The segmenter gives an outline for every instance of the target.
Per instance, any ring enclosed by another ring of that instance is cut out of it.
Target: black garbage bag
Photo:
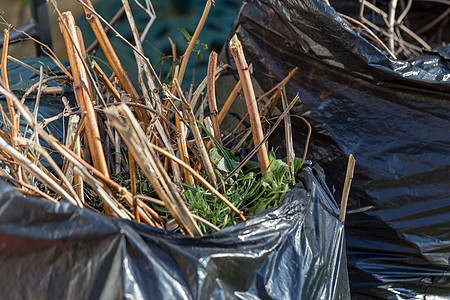
[[[55,204],[43,200],[23,197],[15,188],[0,181],[0,288],[2,299],[222,299],[349,299],[349,289],[346,262],[343,225],[338,219],[338,208],[325,184],[323,171],[317,166],[304,168],[300,175],[300,183],[286,197],[281,206],[266,211],[245,222],[204,237],[193,238],[129,221],[98,214],[87,209],[81,209],[66,202]]]
[[[449,203],[450,169],[450,75],[449,46],[425,53],[413,61],[401,61],[390,59],[364,39],[355,34],[340,18],[333,8],[318,0],[266,0],[262,1],[244,1],[230,37],[236,33],[242,44],[248,63],[253,65],[253,78],[258,94],[268,90],[281,80],[296,66],[300,69],[287,86],[288,97],[292,99],[299,92],[302,103],[291,112],[306,117],[314,129],[307,158],[319,162],[327,175],[327,183],[336,199],[340,199],[348,154],[353,153],[357,162],[350,195],[346,228],[347,257],[351,292],[353,299],[448,299],[450,295],[450,207]],[[237,80],[238,74],[231,72],[220,77],[217,86],[218,100],[226,99]],[[296,152],[302,154],[307,130],[303,122],[293,119],[293,134]],[[242,119],[244,102],[233,107],[224,122],[231,130]],[[275,132],[270,143],[282,148],[284,134]],[[222,60],[233,65],[233,60],[226,44],[221,55]]]

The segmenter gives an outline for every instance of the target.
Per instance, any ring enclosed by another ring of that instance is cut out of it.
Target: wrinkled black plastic
[[[349,299],[349,290],[346,263],[343,224],[338,221],[338,209],[323,180],[323,173],[319,167],[306,167],[300,174],[300,184],[289,193],[280,207],[269,210],[243,223],[222,230],[214,234],[200,238],[192,238],[132,222],[104,216],[88,210],[75,207],[66,202],[55,205],[38,199],[25,198],[11,186],[0,181],[0,292],[3,299],[277,299]]]
[[[356,169],[350,196],[346,226],[347,252],[351,292],[353,299],[450,299],[450,201],[449,197],[450,175],[450,77],[449,46],[431,51],[412,61],[398,61],[390,59],[347,27],[332,8],[318,0],[268,0],[264,1],[245,1],[230,36],[236,32],[241,41],[247,60],[253,67],[253,77],[258,94],[271,88],[285,77],[292,68],[299,67],[299,71],[286,87],[290,100],[298,92],[303,103],[293,108],[293,113],[306,117],[314,128],[308,158],[318,162],[325,170],[328,185],[333,192],[335,199],[340,199],[348,156],[352,152],[356,159]],[[293,119],[294,143],[298,155],[303,153],[307,127],[299,120]],[[218,80],[218,100],[226,99],[237,78],[237,74],[231,72]],[[230,130],[242,119],[244,102],[234,106],[225,122]],[[277,147],[283,147],[284,130],[274,134],[271,143]],[[232,64],[233,60],[226,46],[221,56],[224,61]]]

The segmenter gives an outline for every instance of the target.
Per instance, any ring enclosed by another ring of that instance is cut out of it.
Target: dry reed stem
[[[11,146],[6,140],[0,137],[0,148],[13,158],[25,169],[36,177],[40,181],[46,185],[50,188],[56,193],[65,198],[71,203],[76,206],[78,206],[77,201],[58,184],[27,158],[22,154]]]
[[[83,170],[83,172],[91,174],[97,178],[106,185],[110,188],[116,190],[120,194],[121,194],[128,206],[132,207],[133,203],[132,198],[132,194],[123,187],[90,165],[80,157],[82,155],[78,155],[71,150],[67,147],[59,143],[57,139],[52,136],[49,136],[49,139],[52,143],[52,145],[55,149],[55,145],[59,148],[60,146],[60,150],[57,150],[61,153],[66,157],[70,158],[70,161],[78,166],[78,168]],[[144,216],[144,211],[140,210],[141,215],[140,216],[145,219],[149,217]],[[148,210],[157,215],[151,208],[145,208]]]
[[[62,155],[70,162],[74,165],[74,170],[84,177],[91,177],[91,173],[102,179],[102,181],[110,186],[114,187],[117,191],[123,195],[125,200],[131,203],[132,199],[131,194],[125,189],[96,169],[88,164],[69,149],[63,145],[54,137],[50,135],[39,126],[35,121],[27,107],[23,105],[20,101],[11,91],[7,90],[0,85],[0,93],[11,98],[16,108],[22,115],[25,120],[34,130],[38,131],[39,135],[54,149]],[[110,201],[109,195],[106,194],[107,199],[104,199],[106,193],[101,186],[98,185],[95,178],[90,178],[95,181],[90,180],[88,184],[95,183],[91,186],[104,202]]]
[[[147,84],[150,91],[151,97],[151,101],[147,105],[154,107],[160,112],[160,105],[161,99],[160,101],[159,95],[157,91],[157,87],[153,80],[151,71],[149,66],[142,57],[141,58],[137,52],[135,52],[136,60],[138,68],[140,74],[142,67],[147,79]],[[122,0],[123,7],[125,11],[129,24],[131,28],[135,43],[137,48],[139,52],[144,53],[144,51],[140,37],[140,35],[135,22],[128,0]],[[148,93],[144,93],[145,97]],[[139,77],[141,78],[141,73]]]
[[[237,67],[240,79],[241,79],[245,98],[250,120],[253,136],[254,145],[257,146],[264,138],[258,108],[249,70],[243,51],[242,46],[236,35],[234,35],[230,42],[229,46]],[[262,173],[269,171],[270,162],[269,161],[267,147],[264,142],[260,147],[256,154],[257,154],[259,164]]]
[[[95,167],[104,174],[109,177],[109,174],[106,162],[99,132],[96,113],[95,113],[88,87],[89,86],[87,74],[82,62],[82,58],[78,56],[77,51],[74,49],[80,47],[80,43],[72,14],[69,12],[64,12],[60,21],[60,27],[63,34],[66,45],[69,60],[74,80],[74,85],[81,111],[86,112],[85,129],[92,159]],[[69,30],[68,32],[63,24],[63,21],[67,26]],[[69,34],[74,40],[73,44]]]
[[[56,163],[53,159],[44,148],[37,144],[32,145],[32,141],[24,138],[18,138],[18,143],[22,145],[33,149],[45,158],[50,165],[54,171],[60,178],[62,182],[63,182],[73,198],[77,202],[78,206],[83,207],[83,205],[68,179],[64,174]],[[35,162],[34,165],[38,165]]]
[[[90,185],[105,204],[105,206],[109,207],[116,215],[124,219],[131,219],[127,212],[120,207],[118,202],[113,199],[103,188],[99,181],[94,177],[88,173],[83,172],[76,166],[74,166],[74,171],[84,178],[82,179]]]
[[[97,61],[93,60],[91,66],[91,67],[101,81],[117,102],[121,102],[119,93],[112,84],[108,77],[106,75],[101,68],[96,62]]]
[[[243,214],[243,212],[236,208],[233,203],[232,203],[221,194],[207,181],[200,175],[191,167],[183,162],[183,161],[172,155],[163,149],[153,144],[149,145],[155,150],[159,152],[172,160],[173,160],[189,171],[192,175],[196,177],[196,179],[200,181],[211,193],[217,197],[227,205],[229,206],[231,210],[238,214],[240,218],[244,221],[246,221],[246,219]]]
[[[20,182],[8,174],[4,169],[0,168],[0,177],[1,177],[19,186],[21,186],[20,185],[33,192],[39,197],[45,198],[45,199],[50,201],[56,204],[58,201],[41,191],[40,189],[35,186],[33,186],[24,182]],[[22,190],[22,192],[26,192],[26,190]]]
[[[238,81],[230,94],[224,104],[218,116],[220,126],[225,118],[225,117],[228,113],[231,107],[235,101],[238,97],[242,88],[242,84],[241,80],[238,80]]]
[[[291,172],[287,174],[289,179],[291,177],[290,176],[294,174],[294,166],[295,154],[293,142],[292,131],[292,124],[291,120],[290,113],[287,113],[284,119],[285,136],[286,150],[286,159],[287,165],[288,165]],[[283,110],[288,106],[288,101],[286,95],[285,87],[281,87],[281,98],[282,102]]]
[[[174,85],[177,90],[184,109],[186,115],[187,115],[190,126],[191,133],[193,134],[197,147],[199,151],[202,162],[208,177],[213,185],[215,186],[217,183],[213,168],[209,156],[202,139],[201,134],[196,122],[195,117],[193,113],[191,105],[185,99],[178,81],[177,79],[174,79]]]
[[[136,174],[135,161],[131,152],[128,152],[129,173],[130,177],[131,191],[132,195],[134,195],[137,193]]]
[[[305,143],[304,152],[301,163],[304,164],[308,152],[309,144],[312,133],[312,128],[310,124],[307,120],[307,119],[301,116],[295,115],[291,115],[291,117],[294,117],[300,119],[306,124],[308,128],[308,132],[307,137]]]
[[[125,12],[125,8],[123,7],[121,7],[109,22],[113,27],[120,19],[121,19]],[[97,39],[90,44],[86,50],[87,53],[90,53],[94,51],[99,45],[99,43]],[[107,34],[110,30],[110,28],[106,26],[104,29],[105,33]]]
[[[197,26],[185,52],[182,57],[182,60],[179,72],[177,79],[180,85],[182,84],[185,72],[189,58],[195,46],[197,40],[202,30],[208,16],[211,6],[211,5],[215,5],[213,0],[207,0],[205,7],[199,22]],[[173,89],[172,92],[176,97],[176,89]]]
[[[139,102],[140,97],[126,73],[120,61],[105,32],[97,15],[93,13],[93,6],[90,0],[79,0],[82,5],[86,18],[92,29],[105,55],[115,74],[126,93],[130,94],[134,102]],[[151,122],[146,112],[147,111],[137,108],[136,113],[139,121],[140,121],[147,125]]]
[[[185,128],[184,123],[180,121],[176,118],[177,136],[179,154],[181,159],[185,164],[190,165],[189,155],[186,140],[187,142],[187,138],[185,132]],[[184,168],[184,174],[185,182],[191,186],[195,186],[195,182],[191,174]]]
[[[9,44],[9,38],[12,28],[10,25],[8,29],[4,30],[4,39],[2,52],[1,63],[1,74],[4,85],[6,89],[9,89],[9,82],[7,72],[7,60]],[[6,99],[9,115],[9,119],[11,123],[10,138],[11,143],[14,148],[17,148],[17,144],[15,138],[18,134],[18,121],[15,116],[16,115],[12,101],[7,96]],[[6,122],[5,125],[6,127]]]
[[[207,75],[207,91],[208,101],[211,119],[212,126],[215,139],[219,142],[220,145],[223,145],[222,139],[221,137],[220,126],[218,118],[218,112],[216,100],[215,89],[215,73],[217,61],[217,54],[215,51],[211,51],[211,53],[209,57],[209,61]]]
[[[228,176],[222,181],[224,182],[228,181],[233,176],[250,160],[253,155],[255,155],[260,148],[267,140],[274,131],[279,124],[284,118],[286,115],[298,101],[300,101],[298,94],[297,94],[288,106],[278,118],[274,125],[271,128],[260,142],[239,164],[233,171],[228,174]]]
[[[297,67],[292,70],[289,73],[285,78],[274,87],[272,88],[257,99],[257,104],[261,101],[266,97],[275,91],[277,91],[277,93],[273,94],[269,100],[263,107],[260,112],[260,113],[264,118],[268,118],[271,114],[275,108],[277,103],[278,103],[280,97],[279,90],[282,86],[285,86],[290,79],[294,76],[298,69],[298,67]],[[235,133],[240,127],[247,117],[248,116],[248,112],[246,112],[246,113],[238,124],[229,135],[231,135]]]
[[[169,177],[166,171],[163,167],[154,150],[149,146],[149,142],[134,116],[126,105],[108,108],[106,112],[108,118],[110,122],[120,134],[122,139],[127,146],[128,150],[132,152],[133,156],[160,199],[164,201],[168,210],[180,226],[183,231],[190,236],[201,235],[201,232],[198,226],[192,218],[190,213],[176,187]]]
[[[195,108],[198,100],[202,94],[203,90],[206,88],[207,82],[207,77],[205,77],[196,89],[191,98],[190,104],[192,108]],[[231,67],[227,64],[223,64],[221,63],[216,69],[215,73],[216,81],[219,76],[221,72],[230,68]],[[203,109],[199,109],[198,113],[199,112],[203,113]]]
[[[82,177],[78,174],[74,173],[73,179],[75,190],[80,200],[83,204],[85,203],[84,190],[83,181]],[[79,157],[81,157],[81,147],[80,136],[78,135],[76,136],[75,137],[74,150],[75,154]]]
[[[352,180],[353,178],[356,161],[353,155],[351,154],[350,153],[349,157],[346,174],[343,191],[341,201],[339,219],[340,222],[345,222],[347,204]]]

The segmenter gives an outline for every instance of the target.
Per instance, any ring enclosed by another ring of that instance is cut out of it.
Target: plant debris
[[[237,65],[240,80],[228,97],[225,106],[219,111],[216,103],[215,82],[220,73],[231,67],[217,63],[217,54],[211,51],[206,78],[194,89],[192,83],[189,92],[182,89],[183,79],[191,53],[197,53],[197,60],[202,59],[200,50],[207,50],[207,46],[199,42],[199,36],[214,1],[206,1],[204,12],[193,35],[180,28],[189,43],[185,51],[180,57],[173,51],[170,71],[163,82],[143,52],[142,42],[127,0],[123,0],[123,10],[132,29],[134,44],[123,37],[97,13],[90,0],[79,0],[98,42],[106,56],[107,62],[98,61],[86,52],[82,33],[76,25],[71,12],[60,13],[54,1],[49,1],[57,12],[70,63],[70,70],[63,68],[60,75],[44,79],[72,85],[76,98],[76,104],[65,103],[66,112],[38,123],[36,118],[43,79],[41,70],[41,80],[21,100],[9,90],[6,62],[8,55],[8,38],[11,28],[5,31],[5,44],[2,55],[2,79],[0,91],[7,99],[8,113],[1,109],[4,126],[0,134],[0,153],[4,168],[0,175],[13,183],[25,193],[55,202],[63,198],[80,207],[90,207],[100,212],[193,236],[203,235],[246,220],[268,208],[279,204],[288,191],[295,186],[295,176],[306,157],[307,145],[302,160],[295,159],[290,130],[290,109],[301,100],[297,96],[289,102],[283,89],[296,70],[264,95],[256,100],[242,46],[235,35],[230,45]],[[105,26],[133,50],[139,70],[139,86],[133,86],[106,34]],[[242,90],[245,97],[251,128],[247,129],[240,124],[230,136],[223,136],[219,127],[230,108]],[[274,152],[268,150],[267,140],[278,124],[285,119],[286,134],[290,143],[287,163],[277,158]],[[68,116],[69,124],[63,143],[42,129],[51,122]],[[39,144],[42,139],[65,160],[61,167],[56,164],[49,153]],[[33,90],[37,90],[35,110],[31,112],[23,103]],[[269,121],[274,108],[282,98],[283,112],[272,125]],[[19,124],[22,118],[33,133],[20,135]],[[245,145],[249,145],[246,158],[235,155]],[[40,157],[50,162],[51,170],[41,166]],[[147,9],[152,12],[149,24],[155,17],[150,1],[146,1]],[[101,66],[106,66],[113,72],[111,76],[106,75]],[[58,66],[62,66],[57,57],[50,54]],[[258,161],[251,160],[256,153]]]

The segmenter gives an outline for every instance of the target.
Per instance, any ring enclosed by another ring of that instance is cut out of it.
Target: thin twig
[[[340,223],[345,221],[346,210],[351,184],[353,178],[355,165],[356,161],[353,156],[354,155],[350,154],[349,157],[346,174],[343,191],[342,196],[340,210],[339,219]]]

